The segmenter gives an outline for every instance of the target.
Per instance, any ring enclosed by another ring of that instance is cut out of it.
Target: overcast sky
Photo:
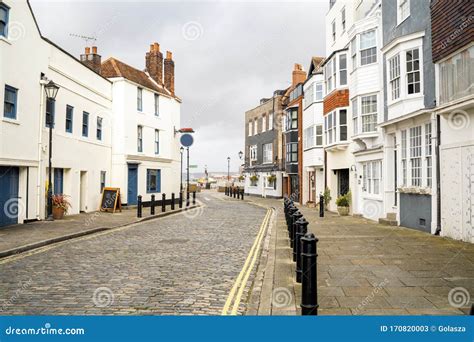
[[[195,128],[195,142],[191,149],[191,164],[196,164],[200,173],[207,164],[210,171],[227,171],[227,156],[231,157],[231,171],[237,171],[240,164],[237,153],[244,150],[244,111],[257,106],[260,98],[271,96],[273,90],[285,88],[290,85],[293,63],[301,63],[307,72],[311,56],[324,56],[324,19],[330,0],[294,2],[246,2],[150,1],[146,2],[116,1],[58,1],[30,0],[43,34],[77,57],[82,53],[86,44],[84,40],[70,36],[70,33],[97,37],[96,45],[103,59],[113,56],[139,69],[144,69],[145,53],[153,41],[158,42],[164,55],[166,50],[172,51],[175,62],[175,87],[177,95],[182,98],[181,117],[182,126]]]

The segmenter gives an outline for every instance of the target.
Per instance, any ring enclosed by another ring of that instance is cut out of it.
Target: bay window
[[[294,163],[298,162],[298,143],[287,143],[286,146],[286,162],[289,163]]]
[[[370,132],[374,132],[376,130],[377,118],[377,95],[371,95],[367,96],[361,96],[361,113],[362,129],[362,133]]]
[[[346,54],[341,54],[339,57],[339,81],[341,86],[343,85],[347,85],[347,59]]]
[[[314,126],[313,126],[306,128],[304,131],[304,141],[303,148],[306,149],[310,148],[314,146]]]
[[[316,146],[322,146],[323,144],[323,130],[322,125],[316,125],[315,128]]]
[[[351,101],[353,118],[353,135],[357,135],[359,133],[358,130],[358,98],[356,97]]]
[[[339,140],[342,141],[346,141],[347,139],[347,110],[345,109],[341,109],[339,112],[339,127],[340,135]]]
[[[420,93],[420,69],[419,50],[417,47],[416,49],[410,50],[406,52],[406,61],[407,83],[407,93],[410,94]]]
[[[288,110],[287,115],[287,121],[286,119],[287,128],[286,126],[287,131],[290,130],[297,129],[298,127],[298,109],[296,108],[292,108]]]
[[[352,70],[355,70],[357,67],[357,36],[355,36],[351,41],[351,54],[352,66]]]
[[[399,98],[400,96],[400,55],[396,55],[389,60],[389,78],[390,86],[391,100],[395,100]]]
[[[360,34],[360,64],[361,66],[377,62],[376,32],[375,30],[371,30]]]
[[[305,108],[306,108],[311,105],[314,101],[314,86],[312,83],[306,90],[304,93],[304,100]]]
[[[322,101],[323,99],[323,87],[322,83],[317,83],[315,86],[315,101]]]

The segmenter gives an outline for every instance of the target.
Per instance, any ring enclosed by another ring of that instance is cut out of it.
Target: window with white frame
[[[406,52],[406,61],[407,83],[407,93],[410,94],[420,93],[420,70],[419,49],[417,48],[407,51]]]
[[[269,130],[273,130],[273,123],[274,113],[270,113],[268,119],[268,128]]]
[[[359,133],[358,130],[358,99],[356,96],[351,102],[352,108],[353,126],[353,135],[357,135]]]
[[[401,134],[401,158],[402,178],[402,185],[405,186],[407,185],[407,131],[402,129]]]
[[[474,88],[472,85],[474,82],[474,44],[449,58],[439,63],[439,102],[442,104],[468,96],[474,95]],[[469,77],[466,75],[472,75]]]
[[[272,163],[273,161],[273,144],[271,143],[266,143],[268,144],[263,144],[263,163]]]
[[[400,96],[400,56],[398,53],[396,56],[392,57],[389,61],[389,80],[390,86],[391,100],[395,100],[399,98]]]
[[[345,7],[343,7],[343,9],[341,11],[341,21],[342,31],[344,32],[346,28],[346,14]]]
[[[346,109],[343,109],[339,110],[339,130],[340,134],[339,139],[341,141],[346,141],[347,139],[347,111]]]
[[[363,163],[363,192],[374,195],[380,195],[381,176],[382,172],[381,173],[382,163],[379,159],[378,161],[372,161]]]
[[[322,125],[316,125],[315,128],[315,134],[316,142],[316,146],[322,146],[323,144],[323,129]]]
[[[357,36],[355,36],[351,41],[351,54],[352,66],[352,70],[355,70],[357,67]]]
[[[422,141],[421,126],[418,126],[410,128],[410,170],[411,186],[422,186]]]
[[[250,161],[257,161],[257,145],[251,145],[249,148]]]
[[[410,0],[397,0],[397,24],[399,24],[405,20],[410,14]]]
[[[360,64],[361,66],[377,62],[376,32],[375,30],[371,30],[360,34]]]
[[[327,94],[331,92],[334,88],[335,86],[334,81],[335,83],[335,80],[333,76],[333,70],[332,72],[333,65],[332,60],[330,60],[325,67],[325,74],[326,88],[326,92]]]
[[[312,83],[306,90],[304,93],[304,98],[305,108],[306,108],[311,105],[314,101],[314,86]]]
[[[258,133],[258,118],[255,118],[254,123],[254,135],[257,135]]]
[[[432,144],[431,139],[432,141],[431,123],[429,123],[425,125],[425,148],[426,170],[426,186],[431,187],[432,185]]]
[[[316,83],[315,86],[315,101],[322,101],[323,99],[323,84],[321,83]]]
[[[252,125],[252,121],[251,119],[248,123],[248,136],[252,136],[252,132],[253,128]]]
[[[346,54],[343,54],[339,55],[339,81],[341,86],[343,85],[347,85],[347,58]]]
[[[336,23],[334,20],[332,23],[332,41],[335,42],[336,38]]]
[[[370,132],[374,132],[376,130],[377,118],[377,95],[371,95],[367,96],[361,96],[361,113],[362,129],[362,133]]]
[[[262,132],[265,132],[266,130],[266,115],[263,115],[262,118]]]
[[[303,148],[306,149],[314,147],[315,136],[314,135],[314,126],[313,126],[306,128],[304,131],[304,138],[303,143],[304,141]]]

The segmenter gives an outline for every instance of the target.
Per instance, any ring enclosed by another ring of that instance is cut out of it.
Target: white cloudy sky
[[[105,58],[112,56],[140,69],[144,68],[146,52],[153,41],[160,43],[162,51],[171,50],[175,61],[175,91],[183,100],[181,116],[183,127],[192,127],[196,130],[195,143],[191,150],[191,164],[197,164],[201,172],[206,164],[211,171],[223,171],[227,169],[227,156],[231,157],[231,170],[238,171],[238,152],[244,149],[244,111],[256,106],[260,98],[271,96],[273,90],[286,88],[290,83],[293,64],[298,62],[308,69],[311,56],[324,55],[324,19],[330,0],[291,2],[249,2],[149,1],[145,2],[127,1],[61,1],[31,0],[32,6],[43,34],[76,56],[83,52],[85,42],[78,38],[70,37],[70,33],[97,37],[98,52]]]

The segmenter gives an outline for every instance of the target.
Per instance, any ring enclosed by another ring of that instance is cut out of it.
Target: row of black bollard
[[[296,281],[302,284],[301,315],[318,315],[317,286],[317,244],[318,240],[312,233],[308,233],[308,222],[297,208],[291,198],[284,197],[284,212],[289,236],[290,244],[292,251],[292,258],[296,263]]]
[[[145,204],[150,206],[150,215],[155,215],[155,208],[159,202],[156,201],[155,193],[150,196],[150,202]],[[137,218],[141,218],[143,214],[143,209],[144,205],[143,200],[141,195],[138,195],[137,202]],[[161,202],[161,212],[166,212],[166,194],[163,192]],[[175,193],[172,193],[170,203],[171,210],[175,210],[175,204],[176,200]],[[179,208],[183,208],[183,192],[180,192],[178,202]],[[195,190],[192,194],[192,204],[195,205],[196,203],[196,194]],[[186,206],[190,205],[189,193],[187,193],[187,201]]]
[[[241,189],[237,187],[225,187],[225,195],[227,195],[227,196],[239,199],[244,200],[244,189]]]

